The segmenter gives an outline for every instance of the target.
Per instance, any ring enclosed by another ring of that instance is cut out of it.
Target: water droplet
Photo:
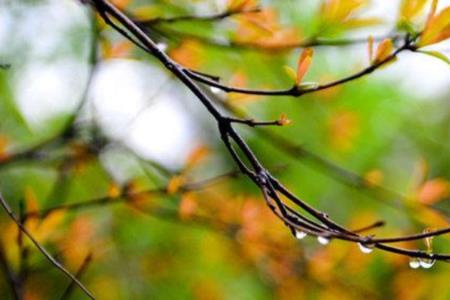
[[[412,258],[409,263],[409,265],[412,269],[416,269],[420,267],[420,263],[418,259],[414,258]]]
[[[426,259],[421,259],[420,258],[419,263],[422,268],[428,269],[432,267],[434,265],[435,261],[434,259],[428,259],[424,258]]]
[[[319,83],[315,82],[303,82],[305,83],[301,83],[299,87],[301,90],[314,89],[315,89],[319,87]]]
[[[317,239],[319,243],[323,245],[327,245],[330,241],[331,240],[327,238],[322,236],[318,236]]]
[[[217,94],[221,93],[221,89],[217,88],[219,87],[211,86],[210,89],[213,94]]]
[[[164,52],[167,50],[168,46],[167,44],[160,42],[161,43],[157,43],[156,46],[158,49]]]
[[[373,250],[373,246],[371,245],[367,245],[360,243],[358,243],[358,245],[361,251],[362,252],[366,254],[368,254],[372,252]]]
[[[295,237],[300,240],[306,237],[308,235],[304,232],[300,231],[295,231]]]

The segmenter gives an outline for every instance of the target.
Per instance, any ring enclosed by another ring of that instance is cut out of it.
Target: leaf
[[[322,2],[320,18],[321,16],[321,22],[320,35],[332,35],[346,29],[352,29],[375,25],[382,23],[381,19],[370,17],[362,17],[358,16],[358,12],[370,2],[366,0],[326,0]]]
[[[146,6],[142,6],[133,10],[133,14],[136,19],[139,20],[150,20],[159,17],[162,13],[160,8],[156,6],[148,5]]]
[[[184,66],[193,69],[198,69],[203,62],[205,57],[202,45],[197,41],[193,39],[187,39],[182,41],[180,45],[176,48],[172,49],[169,54],[172,59]]]
[[[359,116],[356,112],[352,111],[345,110],[343,111],[339,111],[332,115],[328,122],[328,126],[330,142],[333,148],[337,150],[344,151],[348,151],[352,149],[354,145],[354,143],[360,132],[360,120]]]
[[[169,181],[167,185],[167,190],[168,194],[174,194],[178,192],[185,182],[185,177],[181,175],[174,175]]]
[[[227,6],[227,10],[230,12],[239,12],[255,8],[257,5],[257,1],[255,0],[229,0]]]
[[[126,9],[133,0],[112,0],[111,2],[118,8],[122,10]]]
[[[297,75],[295,71],[295,70],[288,66],[284,66],[283,68],[286,73],[289,77],[291,79],[295,82],[296,82]]]
[[[401,4],[400,9],[399,15],[401,22],[410,22],[419,15],[420,15],[425,7],[426,3],[427,4],[428,0],[403,0]]]
[[[296,78],[296,85],[300,85],[305,75],[309,69],[312,62],[312,58],[315,51],[311,48],[306,48],[302,53],[299,58],[298,62]]]
[[[121,194],[121,190],[120,186],[116,183],[112,182],[108,187],[107,194],[109,198],[116,198],[120,196]]]
[[[346,28],[351,29],[356,29],[364,27],[379,25],[384,23],[385,22],[381,19],[372,17],[373,18],[357,18],[351,19],[343,23],[343,26],[344,24]]]
[[[434,204],[450,196],[450,182],[443,178],[435,178],[424,183],[419,189],[417,193],[418,199],[421,203],[425,204],[430,205]]]
[[[14,94],[13,87],[7,74],[4,70],[0,70],[0,98],[1,100],[0,113],[5,114],[28,132],[33,132],[29,125],[26,119],[23,115],[15,99]],[[5,122],[4,118],[2,121]]]
[[[377,64],[387,59],[392,53],[394,49],[393,43],[391,39],[385,39],[378,45],[375,56],[373,62],[373,64]]]
[[[132,43],[124,40],[124,41],[117,42],[116,44],[112,45],[108,44],[110,43],[105,41],[102,44],[103,56],[105,59],[122,58],[128,56],[130,52],[133,47]]]
[[[181,219],[185,220],[192,216],[198,208],[198,206],[197,202],[191,193],[187,193],[182,196],[179,206],[179,214]]]
[[[187,168],[191,168],[197,165],[207,157],[209,153],[209,149],[205,146],[203,145],[199,145],[201,146],[196,147],[189,155],[186,160],[186,166]]]
[[[332,23],[338,22],[338,23],[343,21],[348,18],[352,15],[358,10],[364,6],[369,2],[365,0],[326,0],[322,2],[321,11],[321,16],[325,22]]]
[[[450,37],[450,6],[443,10],[438,14],[430,18],[424,31],[420,37],[418,44],[419,47],[421,47],[437,43],[442,41]]]
[[[417,52],[425,54],[437,58],[450,65],[450,58],[447,57],[447,56],[440,52],[436,51],[430,51],[418,50]]]
[[[373,60],[373,51],[374,43],[374,39],[372,35],[371,34],[368,38],[368,50],[369,62],[372,62]]]
[[[289,119],[288,119],[286,114],[285,113],[281,113],[278,122],[279,125],[284,126],[291,124],[293,122]]]
[[[7,151],[8,147],[10,143],[10,142],[9,138],[4,135],[0,135],[0,162],[4,160],[8,159],[9,155]]]
[[[432,253],[433,243],[433,236],[429,236],[431,237],[427,237],[424,239],[427,250],[427,253]],[[433,231],[432,230],[428,228],[424,230],[423,233],[426,233],[424,234],[431,232],[429,231]]]
[[[370,187],[372,187],[380,185],[382,183],[384,176],[382,171],[378,169],[374,169],[372,170],[371,170],[364,175],[364,180],[365,178],[366,184]]]

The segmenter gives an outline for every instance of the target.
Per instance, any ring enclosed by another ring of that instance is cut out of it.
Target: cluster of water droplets
[[[409,266],[413,269],[417,269],[421,267],[421,268],[428,269],[432,267],[435,263],[436,260],[431,258],[412,258],[409,263]],[[358,245],[362,253],[367,254],[371,253],[374,249],[374,245],[370,244],[358,243]],[[329,238],[322,236],[317,236],[317,240],[320,244],[325,245],[329,244],[331,240]],[[307,237],[307,233],[297,230],[295,232],[295,237],[300,240],[305,239],[303,238]]]
[[[425,269],[429,269],[430,268],[434,265],[435,261],[434,259],[428,258],[412,258],[409,263],[409,266],[413,269],[417,269],[420,267]]]

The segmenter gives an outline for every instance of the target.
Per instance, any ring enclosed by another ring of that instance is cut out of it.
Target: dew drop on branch
[[[217,94],[221,93],[221,89],[218,88],[214,86],[212,86],[211,85],[210,90],[213,94]]]
[[[322,236],[318,236],[317,239],[319,243],[323,245],[327,245],[330,241],[331,240],[327,238]]]
[[[165,52],[167,50],[168,46],[167,44],[160,42],[156,44],[156,47],[163,52]]]
[[[373,250],[373,246],[365,245],[361,243],[358,243],[358,245],[362,253],[368,254],[372,252]]]
[[[432,267],[434,265],[435,261],[434,259],[421,259],[420,258],[419,263],[422,268],[428,269]]]
[[[416,269],[420,267],[420,263],[418,259],[414,258],[412,258],[409,262],[409,264],[410,268],[415,269]]]
[[[295,237],[300,240],[305,238],[307,235],[305,232],[301,231],[295,231]]]

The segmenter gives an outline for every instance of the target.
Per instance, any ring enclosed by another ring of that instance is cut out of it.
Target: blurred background
[[[37,239],[83,281],[98,299],[363,299],[450,299],[449,264],[437,262],[431,269],[411,269],[407,258],[377,251],[364,255],[355,244],[333,241],[325,247],[312,238],[296,240],[266,206],[257,188],[239,173],[221,141],[214,121],[191,93],[155,60],[109,28],[89,7],[74,0],[2,0],[0,8],[0,191]],[[383,219],[387,225],[372,232],[378,236],[393,236],[448,226],[450,213],[450,67],[440,59],[419,53],[403,52],[396,61],[359,80],[298,98],[248,96],[205,88],[219,107],[225,105],[259,120],[274,120],[285,114],[292,124],[266,129],[238,127],[265,166],[301,198],[352,229]],[[259,4],[263,11],[210,20],[187,19],[170,22],[160,19],[181,16],[210,16],[226,11],[234,1],[192,0],[117,0],[113,2],[139,20],[156,20],[145,25],[148,34],[177,62],[196,70],[220,76],[223,83],[239,87],[269,89],[291,88],[293,82],[284,66],[295,67],[302,48],[284,47],[314,37],[332,40],[361,40],[347,45],[317,47],[306,82],[324,83],[343,78],[369,66],[366,37],[403,34],[398,28],[401,1],[359,1],[349,23],[323,17],[324,0],[245,1],[250,8]],[[17,288],[24,299],[59,299],[66,290],[70,299],[85,299],[84,295],[44,259],[27,239],[21,236],[5,213],[0,213],[0,299],[15,299],[6,271],[18,273]],[[449,236],[434,238],[432,246],[435,252],[450,252]],[[411,20],[417,30],[423,28],[429,5]],[[450,56],[450,43],[445,41],[426,48]],[[425,241],[397,244],[409,249],[427,249]],[[438,12],[450,4],[443,0],[438,4]]]

